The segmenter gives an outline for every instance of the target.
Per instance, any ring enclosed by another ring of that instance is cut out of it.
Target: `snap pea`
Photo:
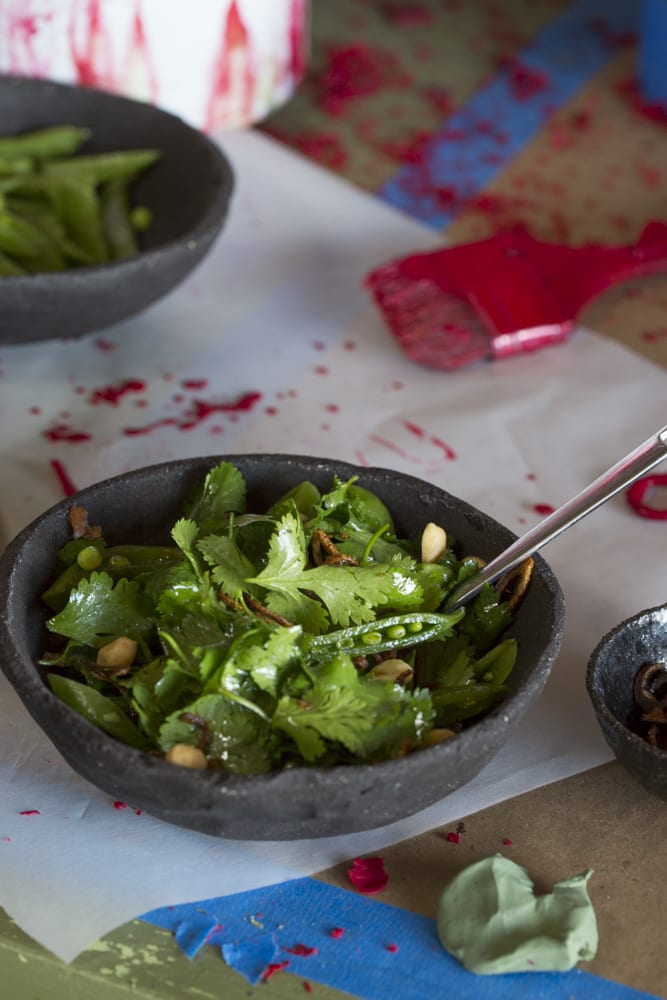
[[[360,625],[334,631],[322,635],[310,636],[305,643],[306,656],[309,661],[322,660],[341,652],[352,657],[370,655],[394,650],[398,647],[409,647],[446,638],[465,613],[463,608],[449,614],[415,612],[390,616]]]
[[[117,178],[106,184],[101,198],[102,206],[102,221],[104,233],[112,258],[121,259],[133,256],[138,252],[138,245],[130,217],[128,184],[126,178]]]
[[[39,159],[46,159],[75,154],[91,134],[90,129],[67,125],[59,125],[28,132],[18,135],[0,137],[0,157],[6,159],[18,159],[28,157]]]
[[[95,184],[100,184],[117,179],[127,179],[133,177],[154,164],[159,157],[159,153],[151,148],[124,152],[112,152],[52,161],[45,165],[44,172],[47,178],[75,177],[84,179]]]

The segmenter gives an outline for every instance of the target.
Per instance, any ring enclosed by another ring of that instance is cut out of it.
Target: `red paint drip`
[[[306,992],[311,993],[312,991],[312,987],[310,983],[308,981],[304,980],[302,983],[303,987]]]
[[[137,0],[132,25],[130,41],[125,62],[125,74],[127,87],[133,94],[140,95],[142,99],[152,103],[156,101],[158,97],[157,79],[151,61],[141,10],[141,0]]]
[[[77,492],[77,489],[70,478],[62,462],[56,459],[50,461],[50,465],[57,477],[64,494],[66,497],[71,496]]]
[[[111,68],[111,54],[109,37],[102,20],[102,7],[101,0],[75,0],[72,7],[68,32],[70,49],[77,77],[77,81],[80,85],[115,90],[115,84]]]
[[[206,129],[210,131],[219,126],[228,126],[240,116],[246,119],[251,117],[255,89],[256,77],[252,59],[249,34],[240,14],[236,0],[233,0],[227,12],[218,54],[213,69],[213,76],[206,120]]]
[[[288,73],[294,86],[298,84],[305,74],[308,48],[307,31],[308,19],[306,7],[306,0],[291,0],[289,19],[289,31],[288,35],[289,45]]]
[[[374,95],[387,88],[405,88],[411,86],[412,80],[393,53],[357,44],[338,48],[330,49],[328,53],[328,63],[321,79],[321,104],[324,111],[333,116],[340,116],[346,113],[349,103],[361,97]]]
[[[513,843],[512,839],[506,837],[502,839],[502,844],[506,846],[510,846],[514,844]]]
[[[450,831],[446,833],[445,838],[446,841],[453,844],[460,844],[460,835],[458,832]]]
[[[43,436],[48,440],[55,442],[59,442],[78,443],[91,440],[92,436],[88,432],[78,431],[63,423],[64,424],[58,424],[43,432]]]
[[[121,800],[117,800],[113,802],[113,808],[116,810],[122,810],[127,808],[127,804]]]
[[[40,811],[36,809],[27,809],[29,810],[24,810],[20,811],[20,815],[25,816],[27,816],[40,815]]]
[[[391,943],[386,946],[386,950],[391,953],[397,953],[398,951],[398,945],[394,943]]]
[[[310,947],[299,943],[290,948],[284,948],[283,950],[290,954],[303,957],[307,957],[318,954],[318,949],[315,947]]]
[[[345,932],[343,928],[339,927],[333,927],[330,932],[330,937],[334,939],[339,939],[343,936]]]
[[[233,403],[219,403],[196,399],[192,400],[185,412],[179,417],[168,417],[142,427],[128,427],[123,430],[124,435],[129,436],[145,435],[161,427],[173,426],[179,430],[188,431],[198,426],[215,413],[227,413],[233,416],[252,410],[257,403],[263,398],[259,392],[249,392]]]
[[[182,388],[188,390],[200,390],[205,389],[208,385],[208,380],[204,378],[194,379],[196,378],[191,378],[180,381]]]
[[[439,438],[433,435],[430,439],[431,443],[441,449],[444,455],[447,460],[453,460],[457,458],[457,454],[452,448]]]
[[[267,982],[278,972],[288,967],[290,963],[289,959],[282,962],[269,963],[262,974],[261,978],[262,982]]]
[[[545,503],[538,503],[534,505],[533,510],[538,514],[546,516],[553,513],[555,509],[552,505]]]
[[[347,872],[348,878],[354,887],[363,894],[376,894],[385,890],[388,880],[388,875],[384,867],[383,859],[378,857],[364,859],[356,858]]]
[[[93,391],[89,399],[90,405],[97,405],[103,403],[107,403],[116,407],[120,400],[129,393],[142,392],[146,391],[146,383],[141,380],[129,379],[117,386],[109,385]]]

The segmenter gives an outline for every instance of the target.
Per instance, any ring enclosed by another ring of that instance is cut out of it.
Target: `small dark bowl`
[[[27,708],[73,768],[114,798],[125,800],[169,822],[216,835],[249,840],[288,840],[350,833],[391,823],[433,804],[473,778],[505,741],[528,707],[541,693],[560,646],[564,617],[562,593],[554,576],[542,558],[536,559],[536,571],[510,631],[518,640],[518,662],[509,679],[509,693],[502,704],[455,738],[396,760],[371,765],[295,768],[253,777],[187,771],[128,747],[105,735],[59,701],[48,689],[34,663],[42,647],[45,610],[38,599],[53,572],[57,551],[69,535],[65,514],[74,501],[88,508],[91,523],[101,523],[108,541],[166,542],[170,526],[180,516],[184,497],[221,456],[175,461],[124,474],[90,487],[51,508],[20,533],[0,559],[0,645],[3,669]],[[477,554],[488,561],[516,537],[488,516],[423,480],[384,469],[363,468],[327,459],[279,455],[222,456],[236,465],[248,482],[248,510],[263,510],[296,483],[308,478],[322,489],[331,488],[333,474],[345,480],[354,475],[383,499],[393,513],[399,533],[416,536],[430,520],[442,524],[458,540],[462,553]]]
[[[89,127],[93,133],[82,152],[89,153],[156,147],[162,158],[132,186],[133,202],[149,207],[154,220],[141,239],[141,252],[135,257],[99,266],[75,268],[62,272],[0,278],[0,343],[24,343],[58,337],[76,337],[109,326],[143,310],[182,281],[206,254],[223,226],[233,186],[232,172],[226,157],[207,137],[178,118],[151,105],[92,89],[63,85],[46,80],[0,76],[1,135],[9,135],[58,124],[70,124]]]
[[[586,678],[587,689],[603,734],[618,760],[645,787],[663,799],[667,799],[667,752],[653,746],[631,729],[634,704],[633,684],[636,674],[643,665],[667,660],[667,604],[640,613],[624,621],[604,636],[589,659]]]

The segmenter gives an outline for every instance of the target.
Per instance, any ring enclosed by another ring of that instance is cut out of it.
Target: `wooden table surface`
[[[405,166],[415,169],[427,141],[504,65],[520,66],[516,55],[549,24],[575,5],[558,0],[481,0],[473,5],[453,0],[422,0],[402,3],[377,0],[313,0],[311,69],[299,94],[262,126],[272,135],[374,195]],[[449,877],[474,860],[496,852],[505,838],[512,842],[504,852],[529,869],[541,889],[590,866],[596,873],[589,886],[600,928],[600,950],[586,970],[658,996],[667,996],[667,950],[664,946],[667,806],[647,793],[614,762],[465,817],[458,843],[448,842],[445,830],[436,830],[382,852],[391,879],[382,901],[432,917],[440,890]],[[592,241],[605,244],[634,242],[647,221],[667,218],[664,190],[667,168],[667,120],[643,110],[634,87],[637,42],[632,32],[605,39],[610,51],[603,64],[509,157],[499,137],[498,169],[482,190],[450,202],[446,237],[453,243],[467,242],[521,223],[540,238],[577,245]],[[0,913],[0,993],[9,1000],[144,997],[296,997],[304,994],[303,980],[283,972],[254,990],[210,948],[190,962],[178,949],[169,933],[136,921],[117,930],[68,966],[52,958]],[[656,277],[605,295],[584,313],[587,324],[658,365],[667,367],[667,278]],[[349,889],[344,866],[321,874],[322,880]],[[311,995],[323,998],[343,995],[313,982]],[[511,132],[514,109],[508,106],[502,129]],[[532,82],[517,75],[519,88]],[[352,75],[341,79],[342,66]]]

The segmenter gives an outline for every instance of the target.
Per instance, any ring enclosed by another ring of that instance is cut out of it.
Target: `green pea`
[[[407,631],[411,634],[416,634],[422,631],[423,627],[423,622],[418,621],[407,622],[406,627]]]
[[[76,560],[80,568],[86,571],[91,571],[99,567],[102,562],[102,554],[97,546],[89,545],[79,551]]]
[[[366,645],[376,645],[382,642],[382,634],[379,632],[369,632],[365,633],[360,637],[362,642]]]
[[[398,640],[404,638],[406,634],[406,627],[402,625],[398,624],[387,628],[386,633],[387,637],[392,640]]]

